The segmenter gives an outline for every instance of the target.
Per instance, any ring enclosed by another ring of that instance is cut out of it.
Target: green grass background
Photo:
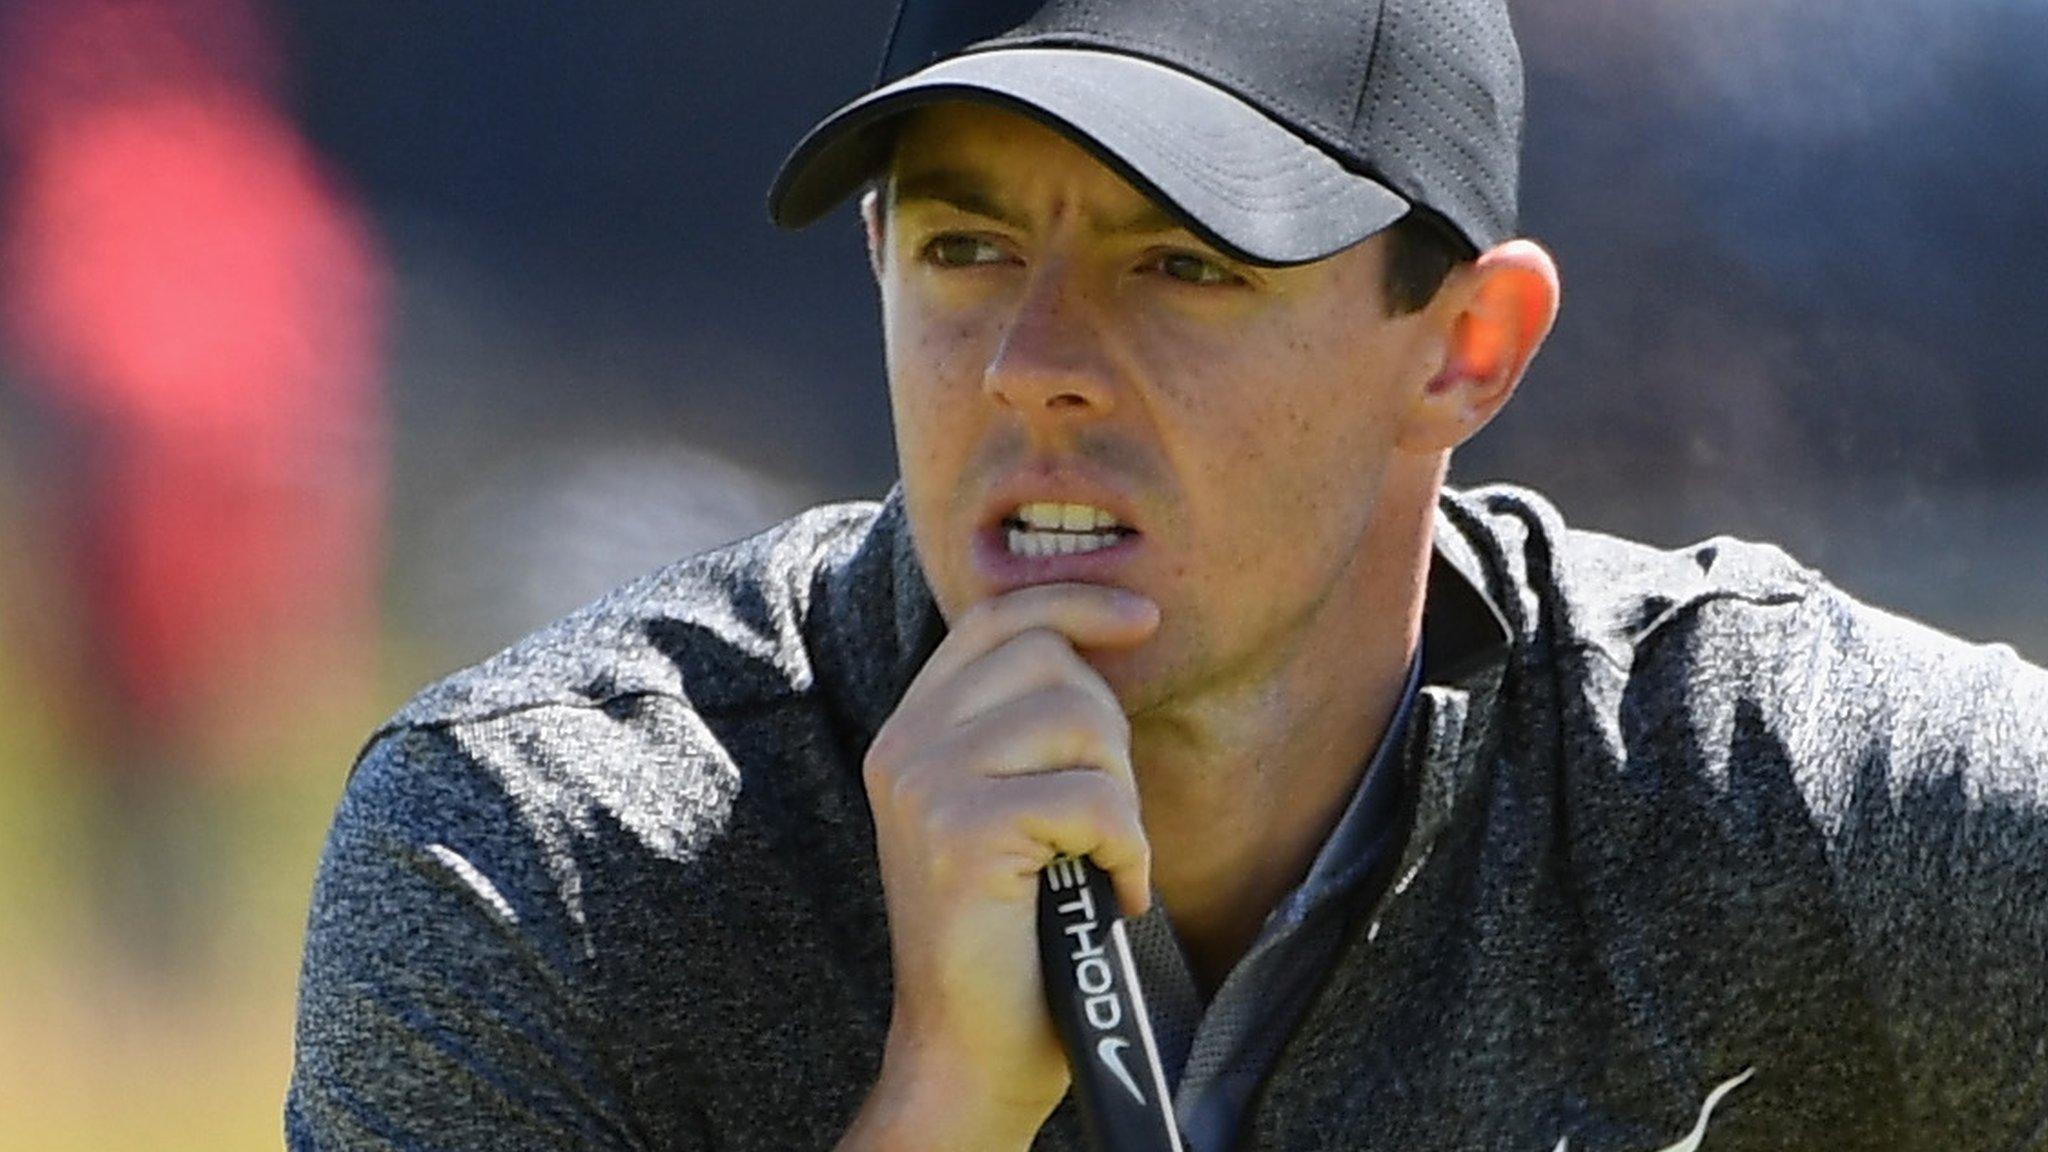
[[[266,1149],[281,1146],[281,1102],[289,1071],[294,985],[310,884],[329,817],[356,747],[379,718],[433,673],[420,662],[387,656],[377,684],[338,687],[287,675],[274,686],[280,699],[250,702],[236,739],[218,751],[212,776],[191,785],[202,818],[195,834],[212,892],[204,937],[176,981],[153,980],[123,960],[94,904],[95,793],[80,749],[78,725],[90,722],[91,708],[51,698],[49,682],[24,665],[18,646],[0,647],[0,1152],[96,1152]]]

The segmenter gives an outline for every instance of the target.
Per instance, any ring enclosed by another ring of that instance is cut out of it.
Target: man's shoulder
[[[598,708],[631,696],[663,696],[686,702],[693,710],[715,712],[763,706],[808,688],[812,675],[805,633],[821,573],[859,548],[882,506],[872,501],[817,506],[735,543],[676,561],[615,589],[479,662],[452,673],[420,690],[379,729],[378,735],[402,728],[458,725],[543,706]]]
[[[846,775],[832,693],[820,689],[816,639],[825,634],[836,648],[855,647],[874,609],[846,602],[869,594],[872,582],[849,570],[875,535],[881,504],[851,503],[816,507],[740,542],[678,561],[616,589],[498,653],[425,687],[372,733],[355,762],[347,800],[377,800],[378,821],[426,835],[437,825],[511,805],[520,823],[555,823],[601,812],[647,847],[715,835],[728,825],[744,779],[763,778],[747,804],[843,804],[845,787],[823,783]],[[845,652],[833,652],[835,683],[847,680]]]
[[[1482,556],[1523,660],[1541,664],[1604,712],[1627,707],[1646,715],[1731,718],[1747,706],[1763,721],[1820,742],[1854,733],[1865,745],[1949,750],[1981,744],[2048,707],[2048,674],[2019,658],[2008,644],[1977,644],[1860,600],[1776,546],[1723,536],[1669,549],[1570,526],[1550,502],[1528,489],[1494,486],[1448,495],[1445,507]],[[2043,746],[2038,716],[2023,747]]]
[[[1447,494],[1445,508],[1480,553],[1496,601],[1522,642],[1596,649],[1622,663],[1669,631],[1700,627],[1721,628],[1793,619],[1786,609],[1839,595],[1822,575],[1772,544],[1719,536],[1676,547],[1664,547],[1571,525],[1546,497],[1530,489],[1507,485],[1493,485]]]
[[[1856,600],[1778,549],[1723,539],[1668,550],[1574,529],[1542,497],[1516,488],[1448,494],[1443,508],[1485,575],[1514,641],[1496,689],[1496,708],[1469,714],[1446,692],[1425,716],[1475,767],[1425,778],[1423,801],[1451,814],[1415,854],[1410,924],[1477,924],[1493,937],[1458,992],[1467,1033],[1490,1036],[1489,1052],[1512,1052],[1529,1012],[1586,1025],[1591,1044],[1646,1054],[1636,1065],[1757,1070],[1737,1108],[1766,1110],[1790,1131],[1843,1132],[1876,1115],[1881,1136],[1918,1147],[2020,1147],[2039,1128],[2042,1075],[2034,1038],[2048,1012],[2041,972],[2048,927],[2048,676],[2001,645],[1974,645]],[[1443,940],[1388,918],[1382,948]],[[1408,971],[1444,972],[1440,957],[1417,947]],[[2012,1028],[1984,1028],[1982,1005],[1995,1001]],[[1434,783],[1474,781],[1473,799]],[[1585,1098],[1599,1100],[1622,1083],[1609,1079]],[[1719,1071],[1687,1090],[1694,1104]]]
[[[872,661],[894,659],[886,625],[901,591],[887,576],[904,545],[894,502],[816,508],[740,543],[666,566],[424,690],[376,731],[355,763],[329,830],[310,911],[294,1107],[350,1118],[348,1092],[391,1075],[360,1061],[411,1044],[432,1082],[534,1085],[549,1116],[559,1086],[586,1102],[625,1082],[651,1107],[635,1115],[653,1134],[691,1132],[698,1092],[730,1100],[782,1056],[776,1030],[743,1027],[776,1012],[837,1021],[846,1035],[865,1037],[886,1023],[886,935],[855,739],[845,720],[844,696]],[[550,1144],[590,1143],[583,1129]],[[725,1069],[708,1089],[702,1069]]]
[[[806,860],[852,878],[868,819],[842,702],[819,678],[843,685],[860,668],[844,655],[885,611],[863,601],[893,595],[868,569],[873,550],[895,551],[894,524],[876,523],[892,506],[863,503],[817,507],[736,544],[676,562],[614,591],[497,654],[424,689],[374,732],[355,761],[331,831],[329,856],[342,861],[353,843],[379,859],[409,860],[547,938],[595,940],[607,917],[618,922],[609,947],[645,944],[632,912],[651,898],[672,912],[664,932],[707,932],[717,919],[682,915],[692,900],[717,900],[735,884],[758,896],[761,907],[783,907]],[[715,844],[725,866],[683,885],[669,865],[706,857]],[[807,857],[779,849],[799,829]],[[631,899],[595,901],[597,888]]]

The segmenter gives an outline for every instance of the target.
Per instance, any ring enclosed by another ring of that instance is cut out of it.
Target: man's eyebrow
[[[890,182],[890,202],[895,205],[919,201],[933,201],[944,204],[966,214],[986,218],[1016,228],[1024,227],[1018,215],[1000,204],[985,181],[958,170],[944,169],[926,169],[895,177]]]
[[[923,169],[896,177],[891,182],[891,202],[898,205],[915,201],[932,201],[944,204],[966,214],[990,219],[1014,228],[1025,227],[1020,214],[1001,203],[988,182],[981,177],[955,169]],[[1144,235],[1185,230],[1185,225],[1163,207],[1147,199],[1140,207],[1124,215],[1091,221],[1092,230],[1104,235]]]
[[[1105,235],[1152,235],[1162,233],[1186,231],[1186,225],[1161,206],[1148,199],[1139,208],[1122,216],[1094,222],[1096,230]]]

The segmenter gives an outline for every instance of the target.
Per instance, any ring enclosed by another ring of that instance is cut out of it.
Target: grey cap
[[[967,0],[902,0],[877,87],[819,122],[786,159],[770,193],[770,215],[783,227],[804,227],[883,170],[905,112],[940,101],[970,101],[1018,111],[1069,136],[1221,250],[1255,263],[1281,265],[1321,259],[1373,235],[1419,206],[1441,217],[1481,251],[1514,235],[1523,92],[1521,59],[1502,0]]]

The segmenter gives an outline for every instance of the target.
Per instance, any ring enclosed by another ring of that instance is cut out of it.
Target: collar
[[[1415,700],[1403,754],[1414,813],[1390,890],[1379,899],[1400,894],[1413,882],[1438,838],[1488,762],[1496,735],[1497,701],[1505,679],[1515,633],[1488,587],[1512,588],[1514,583],[1485,557],[1499,555],[1499,544],[1484,522],[1482,510],[1457,493],[1446,491],[1439,500],[1434,552],[1425,604],[1424,683]]]
[[[1447,493],[1439,500],[1432,557],[1425,593],[1421,675],[1424,685],[1449,685],[1465,682],[1503,664],[1512,644],[1512,632],[1506,618],[1489,593],[1484,567],[1467,531],[1477,526],[1460,523],[1468,511],[1455,495]]]

